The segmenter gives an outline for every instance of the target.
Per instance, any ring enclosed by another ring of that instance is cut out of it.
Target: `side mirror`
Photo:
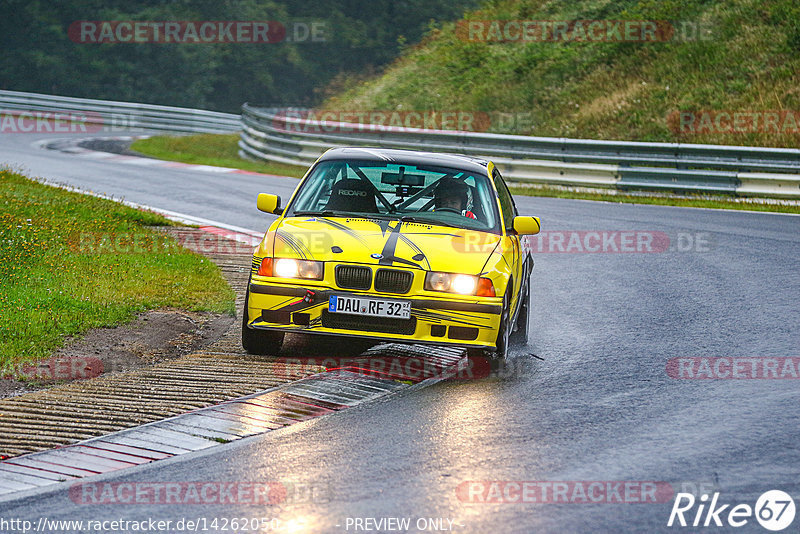
[[[257,198],[257,208],[263,212],[280,215],[284,211],[280,207],[281,199],[278,195],[274,195],[265,193],[260,193]]]
[[[513,219],[513,228],[516,233],[520,235],[534,235],[539,233],[540,229],[540,221],[538,217],[524,216],[518,216]]]

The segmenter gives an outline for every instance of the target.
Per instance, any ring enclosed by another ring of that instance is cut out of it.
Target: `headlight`
[[[457,293],[467,295],[474,294],[477,287],[477,277],[460,274],[453,277],[451,283],[451,290]]]
[[[436,272],[427,272],[425,280],[425,290],[455,293],[464,295],[495,296],[493,284],[489,278],[480,278],[477,276],[463,274]]]
[[[299,260],[287,258],[264,258],[258,271],[259,275],[264,276],[284,278],[298,278],[316,280],[322,280],[324,271],[323,266],[323,262],[307,260]]]

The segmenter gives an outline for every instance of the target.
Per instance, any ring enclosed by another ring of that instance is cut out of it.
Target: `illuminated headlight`
[[[477,287],[477,281],[478,277],[460,274],[453,277],[451,283],[451,290],[459,294],[470,295],[474,294]]]
[[[299,260],[286,258],[274,259],[272,270],[272,275],[276,277],[285,278],[297,278],[319,280],[323,279],[323,262],[306,260]]]
[[[426,274],[425,285],[426,290],[456,293],[464,295],[495,296],[493,285],[490,279],[471,275],[451,273],[435,272],[430,272]]]

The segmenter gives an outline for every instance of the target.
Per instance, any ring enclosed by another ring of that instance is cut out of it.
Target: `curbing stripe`
[[[57,482],[63,479],[63,476],[52,472],[25,466],[10,464],[12,463],[5,463],[0,466],[0,472],[10,472],[24,474],[33,477],[41,478],[53,482]],[[76,477],[68,477],[72,479]]]
[[[106,436],[107,439],[113,439],[112,443],[116,443],[126,445],[142,448],[156,452],[160,452],[174,456],[175,455],[191,452],[191,449],[163,444],[154,441],[147,435],[141,435],[132,436],[127,434],[122,436]]]
[[[103,472],[110,470],[115,470],[122,467],[129,467],[130,465],[120,461],[87,454],[77,450],[73,447],[55,449],[47,456],[46,461],[52,461],[60,465],[78,465],[92,471]]]
[[[5,498],[19,491],[45,486],[68,479],[80,478],[127,468],[215,446],[244,437],[263,433],[333,413],[355,405],[411,388],[423,387],[443,379],[439,376],[425,377],[400,376],[395,379],[381,378],[346,370],[334,369],[257,393],[148,424],[51,450],[32,453],[0,462],[0,494]],[[393,344],[379,352],[393,357],[424,354],[440,372],[459,365],[464,359],[463,351],[412,346],[404,353]],[[375,353],[374,348],[364,355]]]
[[[141,458],[148,461],[163,459],[173,456],[171,454],[163,453],[128,445],[120,444],[106,441],[102,439],[95,439],[83,443],[85,446],[105,450],[116,452],[128,455],[134,458]],[[81,446],[81,444],[77,444],[74,446]]]
[[[138,465],[149,462],[150,460],[144,458],[121,454],[106,450],[83,446],[75,446],[74,449],[83,454],[90,456],[95,456],[132,465]]]
[[[85,468],[78,468],[51,462],[42,459],[26,456],[22,456],[6,462],[15,465],[20,465],[52,472],[78,478],[96,474],[100,472]]]
[[[42,486],[51,484],[52,480],[28,474],[24,474],[19,472],[9,471],[3,470],[3,480],[14,481],[32,486]]]
[[[213,410],[209,410],[201,414],[188,414],[180,419],[181,423],[191,426],[195,426],[199,428],[205,428],[231,434],[236,435],[238,439],[258,433],[261,431],[267,431],[271,429],[263,425],[262,430],[258,431],[254,430],[251,424],[239,421],[235,416],[223,413],[215,414]]]
[[[143,427],[135,430],[137,431],[128,435],[128,437],[133,437],[136,439],[143,439],[147,438],[156,443],[177,447],[192,451],[199,450],[209,447],[211,443],[208,439],[194,436],[162,427],[157,428],[149,427]]]
[[[191,426],[184,424],[165,422],[163,426],[165,428],[172,429],[186,433],[193,436],[207,438],[205,439],[231,441],[240,438],[241,436],[198,426]]]

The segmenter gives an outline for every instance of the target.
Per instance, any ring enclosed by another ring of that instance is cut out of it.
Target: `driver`
[[[469,218],[475,219],[477,217],[468,209],[470,193],[470,187],[462,181],[452,178],[443,178],[438,184],[435,190],[434,195],[435,200],[434,205],[434,211],[453,211]]]

